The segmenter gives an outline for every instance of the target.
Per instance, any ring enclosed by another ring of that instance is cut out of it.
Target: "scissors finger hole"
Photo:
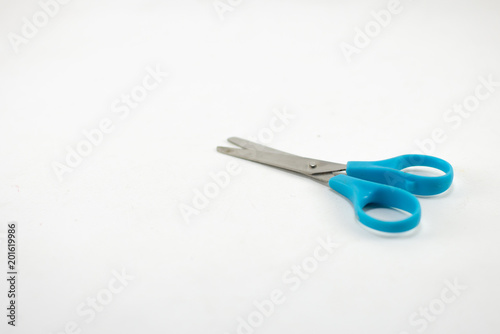
[[[439,169],[431,167],[423,166],[411,166],[413,167],[408,167],[404,169],[402,169],[403,172],[416,175],[428,177],[437,177],[445,175],[445,172],[444,172]]]
[[[411,216],[411,213],[401,209],[392,207],[384,206],[380,204],[376,203],[370,203],[363,207],[363,211],[367,214],[373,218],[378,220],[390,222],[394,221],[400,221],[405,219]]]

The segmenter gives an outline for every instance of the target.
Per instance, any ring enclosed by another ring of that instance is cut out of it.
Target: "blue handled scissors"
[[[218,152],[297,173],[308,177],[327,185],[350,200],[354,207],[356,215],[360,222],[370,228],[380,231],[394,233],[409,231],[418,225],[421,217],[421,210],[419,202],[414,195],[436,195],[445,191],[450,187],[453,180],[453,168],[449,163],[441,159],[426,155],[410,154],[379,161],[351,161],[346,164],[342,164],[301,157],[277,150],[236,137],[231,137],[227,141],[241,148],[217,147]],[[406,211],[410,216],[398,221],[386,221],[377,219],[367,214],[363,209],[368,205],[374,205]],[[403,172],[404,168],[422,166],[431,167],[442,171],[445,175],[435,176],[424,176]]]

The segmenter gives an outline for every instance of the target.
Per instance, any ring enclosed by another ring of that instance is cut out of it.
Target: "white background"
[[[37,1],[2,1],[0,13],[0,233],[2,272],[6,272],[5,232],[8,221],[18,222],[19,264],[18,327],[6,326],[7,281],[1,283],[1,333],[63,333],[67,324],[78,326],[74,333],[238,333],[239,317],[246,319],[256,310],[253,302],[268,299],[272,290],[279,289],[286,299],[258,326],[245,333],[416,333],[424,328],[409,321],[418,308],[438,305],[447,280],[467,287],[426,325],[425,333],[497,333],[500,329],[499,217],[498,208],[500,179],[498,173],[500,86],[459,124],[443,120],[448,110],[473,95],[481,77],[500,81],[500,6],[497,1],[401,1],[400,12],[349,62],[340,49],[343,42],[353,45],[356,31],[374,20],[370,12],[387,9],[388,1],[280,1],[244,0],[220,17],[210,0],[184,1],[74,1],[62,6],[53,18],[15,52],[8,34],[21,34],[23,21],[41,10]],[[332,161],[377,160],[415,151],[424,141],[429,152],[452,163],[456,171],[453,187],[441,196],[420,199],[423,214],[419,230],[408,236],[393,239],[373,234],[357,223],[349,201],[315,182],[250,162],[237,161],[242,171],[187,223],[179,208],[191,204],[196,193],[212,181],[210,174],[224,171],[228,162],[237,160],[215,152],[231,136],[253,138],[269,128],[276,110],[288,110],[295,117],[280,131],[273,133],[269,145],[289,152]],[[66,152],[86,139],[81,132],[93,129],[105,118],[113,120],[114,130],[60,182],[53,168],[54,162],[65,163]],[[112,109],[113,102],[142,83],[147,67],[159,67],[170,75],[122,120]],[[316,267],[294,292],[283,277],[292,266],[301,265],[328,235],[339,248]],[[115,272],[124,270],[133,277],[91,321],[76,310],[90,298],[104,297]],[[429,142],[435,128],[444,130],[445,140]]]

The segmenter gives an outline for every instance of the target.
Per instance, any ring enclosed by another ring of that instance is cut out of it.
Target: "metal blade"
[[[230,143],[231,143],[242,148],[247,149],[251,149],[260,151],[265,152],[274,153],[278,153],[287,155],[291,155],[291,154],[271,148],[270,147],[255,143],[238,137],[231,137],[227,139]]]
[[[279,153],[258,150],[262,147],[269,149],[267,147],[250,142],[252,145],[253,149],[243,149],[224,147],[217,147],[218,152],[255,162],[283,169],[289,171],[301,174],[322,182],[328,182],[329,179],[335,175],[344,171],[346,167],[344,164],[340,164],[297,156],[275,150]]]

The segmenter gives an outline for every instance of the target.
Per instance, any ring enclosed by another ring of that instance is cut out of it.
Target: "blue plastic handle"
[[[406,190],[413,194],[420,195],[435,195],[443,192],[449,188],[453,180],[453,169],[451,165],[444,160],[432,156],[424,155],[410,154],[400,156],[385,160],[377,161],[354,161],[348,162],[346,171],[347,175],[369,181],[386,184]],[[400,170],[414,166],[424,166],[438,169],[445,173],[444,175],[432,177],[433,176],[424,176],[407,173]]]
[[[339,175],[329,179],[329,186],[350,200],[353,204],[356,215],[360,222],[373,229],[384,232],[396,233],[411,230],[419,224],[421,213],[420,205],[416,197],[404,190],[394,187],[359,179],[345,175]],[[385,221],[379,220],[367,214],[363,209],[367,204],[377,204],[383,207],[400,209],[408,212],[411,216],[399,221]]]

